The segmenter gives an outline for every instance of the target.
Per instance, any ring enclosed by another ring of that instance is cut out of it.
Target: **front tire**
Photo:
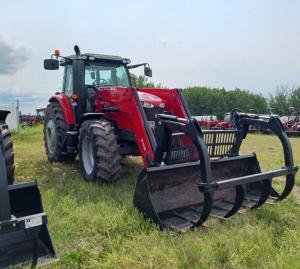
[[[86,181],[93,182],[112,184],[120,178],[121,162],[122,157],[119,152],[119,147],[117,138],[114,132],[114,129],[108,121],[102,119],[100,120],[88,120],[83,123],[80,130],[79,143],[79,150],[81,170]]]
[[[3,150],[5,161],[7,177],[7,183],[10,185],[14,184],[15,179],[14,176],[14,172],[15,168],[14,163],[14,159],[13,144],[11,134],[8,128],[8,125],[4,122],[0,122],[0,127],[3,138]]]
[[[57,103],[52,103],[47,106],[45,117],[44,130],[44,141],[46,152],[47,157],[50,162],[73,162],[76,157],[76,153],[67,153],[63,152],[63,148],[66,135],[68,128],[67,124],[66,124],[63,112],[59,104]]]

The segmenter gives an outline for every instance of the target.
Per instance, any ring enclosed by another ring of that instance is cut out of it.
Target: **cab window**
[[[66,66],[65,69],[64,79],[64,83],[63,90],[66,95],[70,97],[73,93],[73,81],[72,66]]]
[[[109,64],[96,64],[94,65],[89,65],[85,67],[85,85],[102,86],[119,86],[128,87],[129,85],[128,73],[123,65]]]

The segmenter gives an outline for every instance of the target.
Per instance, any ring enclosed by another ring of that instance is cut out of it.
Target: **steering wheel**
[[[99,81],[99,85],[95,82],[97,81],[95,80],[92,85],[95,86],[97,86],[105,85],[109,84],[107,80],[102,78],[100,78]]]

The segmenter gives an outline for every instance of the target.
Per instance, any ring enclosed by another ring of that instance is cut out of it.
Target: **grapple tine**
[[[292,191],[295,184],[295,178],[294,174],[290,175],[287,175],[286,178],[284,187],[282,192],[280,193],[277,192],[273,186],[270,194],[270,198],[271,198],[278,201],[285,199],[291,192]],[[297,168],[296,172],[298,170]]]
[[[228,218],[232,216],[236,213],[238,212],[238,211],[241,207],[243,203],[245,194],[242,186],[237,186],[236,189],[236,197],[234,205],[231,210],[230,212],[223,217]]]
[[[271,181],[272,181],[271,179],[269,180],[267,179],[260,182],[259,182],[261,186],[260,187],[259,191],[259,195],[258,195],[254,197],[249,197],[249,193],[247,200],[252,202],[255,204],[250,208],[258,208],[264,204],[268,199],[271,191],[272,186]]]
[[[285,168],[293,168],[291,172],[285,175],[286,177],[285,185],[283,190],[280,194],[273,188],[270,193],[270,198],[277,200],[282,200],[286,198],[291,192],[294,186],[295,182],[295,175],[299,167],[294,166],[293,156],[292,149],[290,142],[287,135],[281,122],[277,117],[261,118],[256,116],[250,115],[243,113],[232,113],[232,119],[237,127],[241,130],[243,130],[244,136],[245,138],[250,125],[254,125],[259,126],[272,131],[279,139],[281,143],[283,149],[284,157]]]

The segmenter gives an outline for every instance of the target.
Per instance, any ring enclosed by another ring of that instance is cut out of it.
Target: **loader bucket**
[[[0,131],[0,268],[4,268],[21,265],[29,265],[33,267],[42,264],[47,264],[56,259],[55,253],[47,227],[47,216],[43,210],[41,196],[36,182],[31,182],[14,185],[7,185],[6,171],[4,157],[1,149],[2,145],[2,136]]]
[[[154,167],[144,169],[140,175],[139,175],[135,191],[134,201],[134,205],[148,217],[152,218],[161,228],[171,228],[179,231],[183,231],[192,227],[201,225],[207,218],[209,214],[211,205],[211,197],[209,193],[200,193],[198,187],[200,176],[199,162],[190,164],[184,164],[170,165],[159,168]]]
[[[14,218],[11,224],[6,226],[3,224],[0,234],[0,268],[4,268],[15,265],[22,264],[26,264],[34,266],[51,262],[56,259],[55,253],[47,227],[47,216],[43,211],[43,210],[40,192],[36,183],[34,182],[8,186],[9,196],[11,210],[11,214]]]
[[[170,228],[179,231],[198,226],[204,223],[210,215],[221,218],[227,218],[233,215],[240,210],[247,208],[253,208],[261,206],[268,199],[271,189],[270,175],[243,184],[243,182],[236,184],[230,180],[248,176],[251,180],[251,175],[260,174],[259,165],[255,155],[248,155],[217,160],[211,162],[212,180],[224,184],[222,188],[218,188],[212,192],[201,190],[201,176],[200,162],[196,162],[148,168],[143,171],[139,176],[135,192],[134,203],[146,216],[151,218],[162,228]]]
[[[262,172],[255,154],[245,155],[238,155],[239,148],[244,134],[241,130],[202,132],[195,120],[180,119],[176,117],[167,115],[160,115],[160,121],[157,127],[157,146],[152,167],[145,168],[138,177],[134,197],[134,204],[145,216],[150,218],[162,228],[169,228],[180,231],[199,226],[205,222],[210,215],[220,218],[227,218],[248,208],[258,208],[267,201],[273,191],[272,180],[276,177],[286,176],[287,180],[284,195],[290,192],[293,184],[295,174],[298,168],[293,165],[291,148],[284,135],[281,140],[284,150],[286,167],[272,171]],[[187,136],[193,144],[183,145],[188,142]],[[171,142],[175,137],[176,143]],[[197,156],[198,161],[194,161]]]

